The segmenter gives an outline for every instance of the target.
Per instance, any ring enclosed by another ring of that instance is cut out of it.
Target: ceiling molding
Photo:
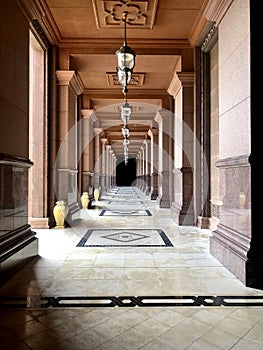
[[[116,51],[122,44],[118,38],[61,38],[58,46],[65,48],[70,48],[72,53],[90,53],[89,49],[97,50],[100,49],[112,49],[112,47],[116,47]],[[158,49],[158,53],[163,49],[187,49],[191,48],[188,40],[182,39],[164,39],[166,38],[150,39],[137,38],[135,39],[129,38],[129,46],[132,46],[136,53],[138,49]],[[80,52],[73,50],[77,48],[83,48],[83,51]]]
[[[109,89],[103,88],[99,88],[95,89],[84,89],[83,93],[92,96],[92,97],[101,96],[103,95],[106,98],[114,99],[117,95],[120,99],[123,99],[123,95],[121,91],[120,91],[116,88]],[[129,91],[129,93],[128,91],[129,99],[133,98],[130,96],[143,95],[148,95],[152,97],[150,98],[156,98],[161,99],[161,97],[165,95],[165,96],[169,95],[165,89],[144,89],[136,90],[136,88],[129,87]]]
[[[204,14],[208,20],[214,21],[218,25],[221,21],[225,15],[227,11],[233,2],[235,0],[209,0],[208,4],[206,7]]]
[[[17,2],[19,6],[25,15],[28,20],[31,21],[31,19],[41,19],[44,17],[45,13],[44,9],[40,1],[36,0],[17,0]]]
[[[207,20],[204,16],[200,14],[199,17],[196,22],[192,29],[192,30],[189,36],[189,42],[191,47],[193,47],[195,46],[197,41],[207,24]]]
[[[55,21],[54,21],[46,4],[45,1],[39,0],[16,0],[19,6],[25,15],[28,21],[32,23],[32,20],[37,20],[43,31],[51,44],[57,44],[60,40],[61,36],[56,25]]]

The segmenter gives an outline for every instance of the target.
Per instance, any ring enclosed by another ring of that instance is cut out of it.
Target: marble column
[[[152,200],[156,200],[158,196],[158,129],[156,128],[151,128],[148,132],[148,134],[150,138],[150,160],[151,158],[150,167],[150,199]]]
[[[155,121],[159,123],[158,146],[159,151],[158,162],[158,195],[157,202],[160,208],[170,208],[171,204],[171,196],[170,179],[172,167],[172,133],[171,135],[172,127],[171,128],[172,122],[173,114],[168,110],[163,109],[156,114]]]
[[[139,189],[140,189],[141,184],[142,168],[141,151],[141,149],[138,150],[137,159],[137,180],[136,184]]]
[[[85,191],[91,193],[90,188],[92,188],[92,178],[94,174],[93,171],[93,124],[96,120],[95,113],[90,109],[81,109],[82,121],[82,155],[81,159],[82,163],[81,192]]]
[[[144,192],[146,187],[145,184],[145,146],[146,145],[142,144],[141,149],[141,167],[142,171],[141,178],[141,186],[140,188],[142,192]]]
[[[67,219],[70,222],[72,214],[79,210],[77,181],[78,175],[78,158],[77,160],[78,151],[77,147],[78,143],[78,132],[77,128],[78,116],[78,105],[77,96],[82,93],[82,87],[74,71],[56,71],[58,107],[57,113],[58,129],[58,138],[57,140],[60,146],[57,154],[56,163],[56,194],[57,200],[63,200],[66,202],[68,210]]]
[[[99,188],[100,190],[100,183],[101,165],[101,146],[100,135],[103,131],[103,129],[101,128],[94,128],[95,142],[95,150],[94,155],[95,153],[94,162],[94,188]]]
[[[194,72],[182,72],[177,75],[181,83],[182,91],[181,90],[182,96],[182,166],[181,170],[182,174],[182,207],[180,211],[179,218],[179,225],[195,225],[194,203],[193,199],[194,187],[193,175],[194,167]]]
[[[108,191],[110,188],[110,155],[111,145],[106,145],[106,190]]]
[[[139,183],[140,171],[140,162],[139,151],[138,154],[136,156],[136,187],[139,187]]]
[[[151,146],[150,141],[151,140],[148,139],[144,140],[145,150],[145,188],[145,194],[148,196],[150,193],[151,188],[150,185],[150,181],[151,177],[150,173],[151,169]]]
[[[183,199],[182,191],[183,185],[182,176],[182,172],[181,170],[183,166],[183,147],[182,143],[183,121],[183,111],[182,107],[183,95],[182,85],[176,72],[168,89],[168,93],[173,96],[174,102],[174,117],[173,148],[174,152],[173,173],[173,198],[171,206],[171,216],[174,221],[179,225],[179,218],[180,212],[182,208],[182,197]]]
[[[103,194],[105,192],[106,182],[106,145],[108,141],[108,139],[106,138],[101,138],[101,145],[102,149],[101,158],[101,190]]]
[[[111,189],[113,182],[113,160],[114,154],[112,149],[110,149],[109,160],[109,185]]]

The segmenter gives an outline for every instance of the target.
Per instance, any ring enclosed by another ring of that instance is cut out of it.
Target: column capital
[[[103,129],[101,128],[93,128],[95,136],[99,135],[102,131],[103,133]]]
[[[182,84],[178,76],[177,72],[175,72],[173,76],[172,80],[167,90],[167,91],[171,96],[175,97],[178,93],[180,90],[182,86]]]
[[[108,140],[107,138],[101,138],[101,142],[103,145],[107,145],[106,144]]]
[[[154,119],[154,120],[160,124],[162,122],[160,121],[171,119],[171,118],[173,115],[173,114],[170,110],[164,109],[160,109],[162,110],[158,111]]]
[[[81,109],[81,115],[83,118],[87,118],[91,120],[93,122],[95,122],[97,120],[96,113],[95,115],[94,110],[90,109]]]
[[[106,145],[106,149],[109,150],[111,149],[111,145],[107,144],[109,145]]]
[[[144,141],[143,139],[143,144],[146,146],[148,146],[149,142],[149,139],[145,139]]]
[[[75,73],[75,71],[59,70],[57,72],[56,70],[56,75],[57,85],[61,85],[68,86],[72,89],[75,94],[76,95],[80,95],[84,90],[83,84],[81,82]]]
[[[193,72],[178,72],[178,77],[180,81],[182,86],[185,87],[193,87],[194,83],[195,73]]]
[[[148,130],[148,134],[152,139],[153,136],[157,136],[158,134],[158,129],[156,128],[151,128]]]

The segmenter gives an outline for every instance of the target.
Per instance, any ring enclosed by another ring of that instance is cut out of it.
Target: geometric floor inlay
[[[173,247],[173,245],[163,230],[159,229],[89,229],[82,238],[77,245],[77,247],[169,247],[167,246]]]
[[[0,308],[16,308],[20,309],[37,308],[58,308],[99,307],[209,307],[263,307],[263,296],[242,296],[232,295],[221,296],[207,295],[203,296],[184,295],[180,296],[49,296],[44,297],[38,296],[26,297],[0,297]]]
[[[100,212],[99,216],[152,216],[151,212],[148,210],[128,210],[130,209],[122,210],[108,210],[104,209]]]

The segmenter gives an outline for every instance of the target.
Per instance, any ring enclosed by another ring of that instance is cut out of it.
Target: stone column
[[[101,158],[100,160],[101,152],[101,146],[100,135],[103,131],[103,129],[99,128],[94,128],[95,142],[95,150],[94,155],[95,153],[94,162],[94,188],[98,188],[100,187],[100,183],[101,165]]]
[[[90,109],[81,109],[82,121],[82,155],[81,159],[82,163],[82,182],[81,187],[82,191],[90,192],[90,188],[92,187],[92,176],[94,175],[93,170],[93,124],[96,119],[95,113]]]
[[[150,194],[151,187],[150,186],[151,183],[150,182],[151,177],[150,173],[151,169],[151,146],[150,141],[151,140],[147,139],[145,141],[144,139],[145,151],[145,183],[146,185],[145,190],[145,194],[148,195]]]
[[[150,195],[150,199],[152,200],[156,200],[158,196],[158,129],[156,128],[152,128],[148,131],[148,135],[150,136],[150,160],[151,158],[150,167]]]
[[[102,149],[101,156],[101,191],[104,192],[105,192],[106,182],[106,144],[108,141],[108,139],[106,138],[101,138],[101,145]]]
[[[136,185],[140,190],[141,182],[141,172],[142,174],[141,165],[141,150],[139,149],[137,156],[137,181]]]
[[[115,154],[113,154],[112,161],[112,186],[116,186],[116,166],[117,158]]]
[[[68,207],[68,211],[69,221],[72,214],[79,209],[78,202],[77,180],[78,174],[78,161],[77,157],[78,151],[77,147],[78,143],[78,134],[77,130],[78,114],[77,115],[78,105],[77,96],[82,93],[81,85],[74,71],[56,71],[57,85],[58,111],[57,110],[58,132],[58,140],[59,148],[56,161],[56,196],[57,200],[64,200]]]
[[[113,155],[114,157],[113,151],[114,150],[110,149],[109,164],[109,185],[111,189],[113,182]]]
[[[140,169],[140,165],[139,152],[136,156],[136,187],[138,187],[139,183]]]
[[[144,143],[141,147],[141,168],[142,172],[141,177],[141,184],[140,188],[143,193],[144,191],[146,186],[145,185],[145,147]]]
[[[106,172],[105,170],[106,176],[106,190],[108,191],[110,187],[110,155],[111,145],[106,145]]]
[[[177,74],[181,83],[182,89],[182,116],[183,120],[182,125],[182,166],[181,170],[182,174],[182,182],[183,186],[182,191],[182,207],[180,211],[179,218],[179,225],[194,225],[195,223],[193,196],[194,191],[193,187],[194,185],[193,178],[194,156],[194,86],[194,73],[190,72],[183,72]]]
[[[172,118],[173,116],[170,110],[162,110],[158,112],[155,118],[159,125],[159,136],[158,143],[159,147],[158,166],[158,178],[159,182],[158,187],[158,196],[157,201],[159,206],[165,208],[170,208],[171,204],[170,183],[170,177],[172,166],[172,137],[171,132]]]
[[[171,206],[171,216],[174,221],[179,225],[179,217],[182,206],[183,197],[182,193],[183,183],[182,179],[183,157],[182,133],[183,131],[183,111],[182,107],[183,95],[182,85],[176,72],[168,89],[168,93],[173,96],[174,100],[174,118],[173,147],[174,151],[173,174],[173,200]]]

